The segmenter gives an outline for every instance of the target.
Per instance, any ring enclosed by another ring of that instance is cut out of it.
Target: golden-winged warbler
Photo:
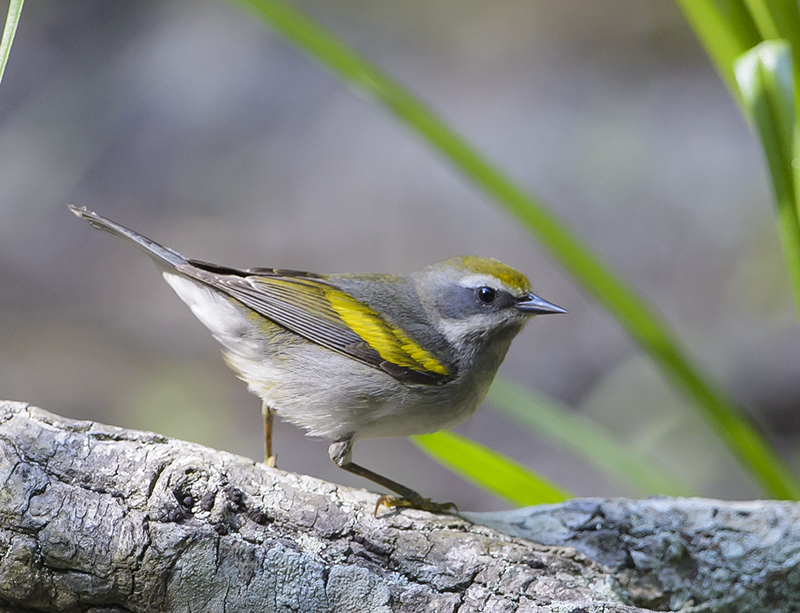
[[[352,446],[358,439],[422,434],[449,428],[469,418],[482,401],[512,341],[532,315],[567,312],[532,293],[527,277],[494,259],[471,256],[452,258],[409,275],[363,274],[317,274],[270,268],[235,269],[188,258],[83,207],[68,206],[73,213],[95,227],[130,241],[153,259],[166,281],[221,344],[226,362],[262,401],[267,463],[274,465],[271,440],[274,413],[306,430],[309,435],[330,439],[329,456],[341,468],[371,480],[399,495],[382,497],[378,504],[442,511],[453,505],[434,503],[414,491],[352,462]]]

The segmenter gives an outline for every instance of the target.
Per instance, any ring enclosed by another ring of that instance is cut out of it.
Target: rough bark
[[[611,572],[627,601],[656,610],[745,612],[800,612],[800,504],[775,501],[732,502],[706,499],[654,498],[643,500],[611,499],[575,499],[559,505],[542,505],[509,512],[464,514],[474,521],[518,537],[544,544],[573,547]]]
[[[748,610],[756,593],[765,605],[754,610],[798,610],[797,505],[671,500],[642,501],[586,500],[504,514],[470,516],[507,533],[457,517],[409,510],[372,517],[377,495],[277,470],[240,457],[152,434],[61,418],[24,403],[0,402],[0,609],[10,611],[92,611],[96,613],[180,611],[476,611],[631,612],[672,605],[687,610]]]

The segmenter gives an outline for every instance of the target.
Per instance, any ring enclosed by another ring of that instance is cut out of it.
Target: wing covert
[[[180,271],[233,297],[259,314],[315,343],[382,370],[398,380],[416,383],[437,384],[450,378],[451,372],[432,354],[406,335],[403,330],[389,322],[369,306],[322,278],[310,275],[294,275],[289,271],[262,269],[255,271],[236,271],[226,268],[221,275],[204,263],[197,267],[192,262]]]

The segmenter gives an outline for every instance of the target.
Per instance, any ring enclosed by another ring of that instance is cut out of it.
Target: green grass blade
[[[651,305],[617,275],[568,230],[561,220],[484,158],[425,105],[374,65],[308,17],[279,0],[239,0],[291,42],[307,52],[329,70],[355,89],[377,100],[448,160],[469,179],[519,220],[583,287],[614,315],[674,383],[686,392],[748,471],[757,479],[767,494],[779,498],[799,498],[800,489],[791,474],[758,433],[739,412],[735,404],[703,376],[685,353],[665,321]]]
[[[757,26],[762,40],[783,39],[789,41],[792,47],[796,47],[800,41],[800,13],[796,0],[745,0],[748,8]]]
[[[782,39],[788,41],[791,51],[795,85],[795,98],[800,98],[800,11],[797,0],[745,0],[763,41]],[[800,106],[796,109],[800,113]]]
[[[770,172],[776,204],[779,229],[784,255],[800,318],[800,227],[795,179],[797,170],[794,166],[797,136],[797,114],[791,50],[789,44],[781,39],[761,43],[740,57],[736,62],[735,71],[742,97],[752,122],[760,136]]]
[[[484,446],[452,432],[443,431],[436,433],[411,437],[413,442],[430,455],[468,480],[478,484],[484,489],[508,501],[521,506],[562,502],[571,496],[566,491],[544,478],[530,471],[520,464]]]
[[[24,0],[10,0],[7,17],[4,28],[2,38],[0,41],[0,82],[1,84],[5,70],[21,15]]]
[[[739,95],[733,70],[733,63],[741,54],[762,40],[759,30],[745,3],[740,0],[676,0],[714,64],[718,72],[734,96]]]
[[[496,378],[486,399],[500,411],[527,428],[540,434],[545,438],[585,459],[593,466],[614,480],[625,482],[633,486],[639,495],[652,495],[689,496],[697,494],[691,486],[658,467],[630,446],[619,440],[597,423],[580,414],[502,378]]]
[[[748,10],[759,32],[760,38],[764,40],[780,38],[779,29],[779,25],[776,21],[777,16],[773,9],[773,5],[778,4],[769,0],[744,0]]]

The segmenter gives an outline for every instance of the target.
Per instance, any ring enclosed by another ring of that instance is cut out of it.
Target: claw
[[[456,513],[458,510],[456,505],[452,502],[442,503],[436,503],[427,498],[411,499],[390,495],[383,495],[377,500],[374,512],[376,518],[382,505],[388,508],[411,508],[418,509],[438,514],[449,513]]]
[[[277,454],[273,454],[266,458],[265,459],[265,464],[269,467],[277,467]]]

